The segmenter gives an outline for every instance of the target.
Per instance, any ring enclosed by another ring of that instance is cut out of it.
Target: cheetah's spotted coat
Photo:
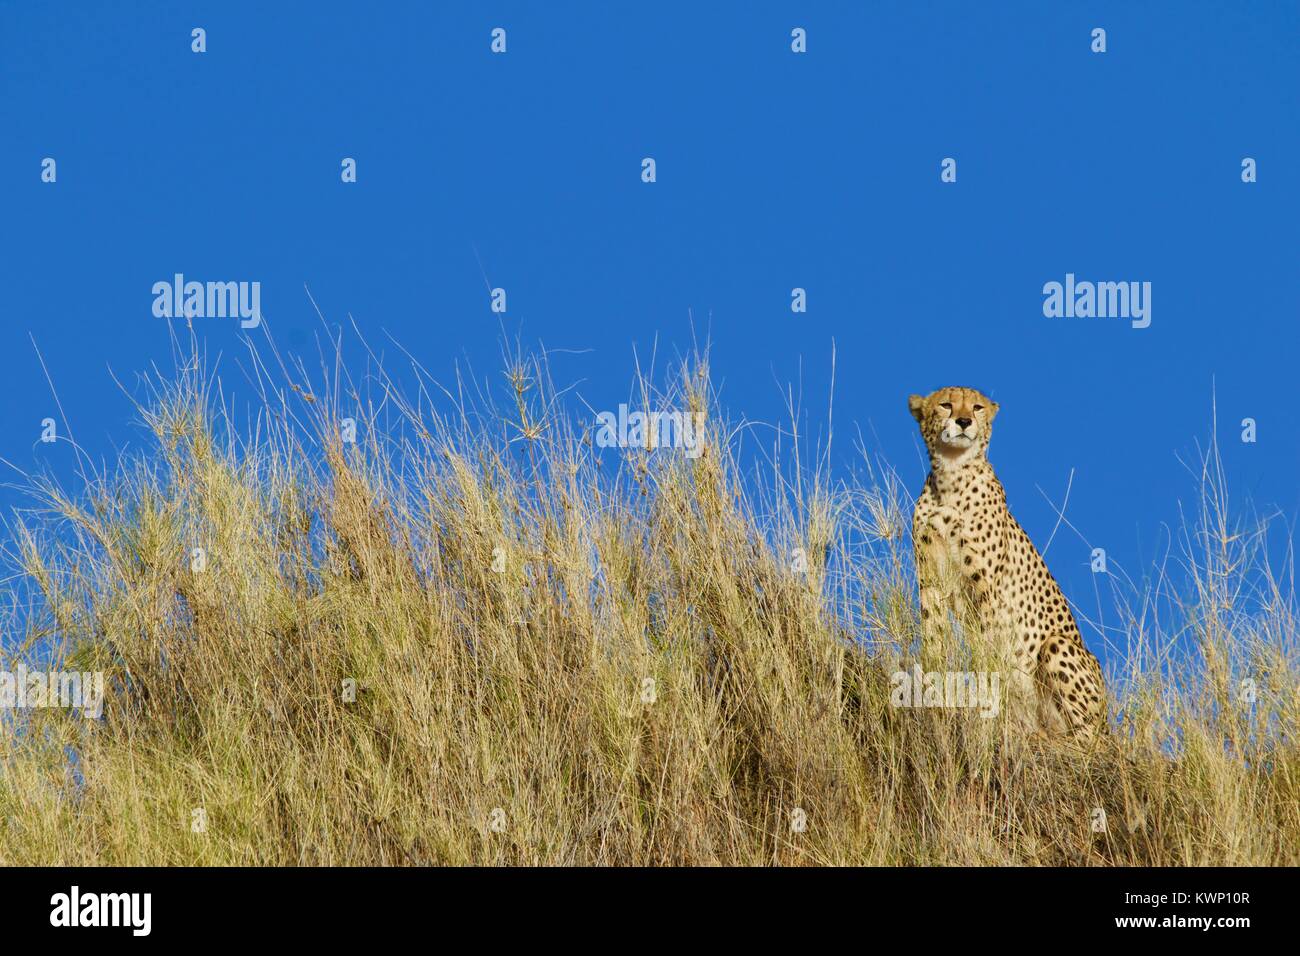
[[[1105,726],[1105,691],[1100,666],[1085,645],[1064,596],[1034,545],[1007,509],[1005,492],[986,456],[992,424],[999,406],[976,390],[945,387],[926,397],[912,395],[908,401],[929,449],[931,469],[915,507],[913,530],[923,623],[928,646],[945,627],[949,610],[984,636],[1009,664],[1010,705],[1029,725],[1047,733],[1091,736]]]

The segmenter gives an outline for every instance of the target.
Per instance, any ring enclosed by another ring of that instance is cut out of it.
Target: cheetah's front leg
[[[941,664],[950,630],[949,615],[961,612],[961,585],[956,552],[957,540],[960,533],[960,517],[954,509],[940,506],[932,506],[916,516],[914,535],[922,624],[922,655],[928,666]]]

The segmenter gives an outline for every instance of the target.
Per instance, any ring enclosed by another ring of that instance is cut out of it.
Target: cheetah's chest
[[[982,565],[994,556],[1004,538],[1004,533],[1008,517],[1005,507],[1000,507],[990,493],[978,486],[967,490],[958,498],[954,509],[959,516],[958,547],[964,563]],[[972,561],[964,561],[969,557]]]
[[[974,481],[948,488],[937,488],[923,503],[921,517],[931,543],[927,555],[941,574],[961,582],[961,590],[969,592],[986,611],[993,611],[993,603],[1000,603],[1001,577],[1005,562],[1010,519],[1000,488],[983,481]]]

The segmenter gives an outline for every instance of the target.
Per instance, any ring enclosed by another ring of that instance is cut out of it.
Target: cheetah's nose
[[[955,420],[957,425],[963,429],[967,427],[971,424],[971,419],[967,418],[959,418]]]

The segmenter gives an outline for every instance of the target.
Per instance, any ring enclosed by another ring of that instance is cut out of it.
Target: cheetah
[[[1106,728],[1104,683],[1099,663],[1084,642],[1064,596],[1034,544],[1008,511],[1004,489],[987,458],[992,423],[1000,406],[975,389],[948,386],[927,396],[911,395],[908,404],[928,447],[931,469],[914,507],[913,532],[925,647],[934,647],[951,611],[992,644],[996,656],[1007,664],[1011,708],[1027,728],[1052,736],[1091,738]]]

